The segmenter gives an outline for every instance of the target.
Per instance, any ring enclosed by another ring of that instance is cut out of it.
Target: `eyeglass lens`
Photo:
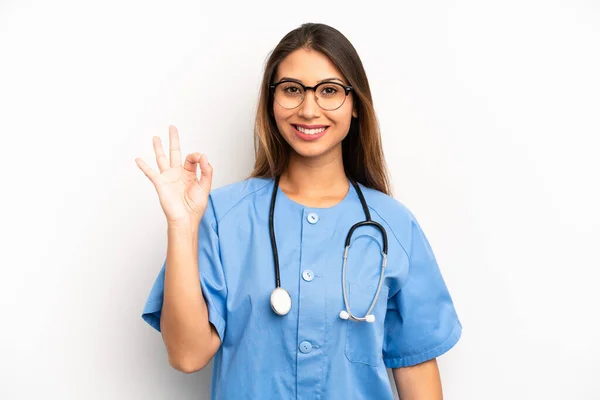
[[[319,106],[326,110],[333,110],[338,108],[344,103],[346,96],[344,88],[340,85],[333,83],[326,83],[319,85],[316,89],[315,97]],[[275,101],[282,107],[290,109],[298,107],[301,104],[305,97],[305,93],[302,87],[298,83],[292,82],[285,82],[278,85],[275,90]]]

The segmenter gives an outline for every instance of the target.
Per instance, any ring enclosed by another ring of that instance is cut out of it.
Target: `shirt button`
[[[312,212],[308,214],[307,217],[308,222],[312,224],[316,224],[318,222],[319,218],[318,214]]]
[[[312,270],[308,269],[304,271],[303,270],[302,277],[303,279],[308,282],[312,281],[314,277],[314,274]]]
[[[299,351],[305,354],[310,353],[312,350],[312,345],[311,343],[307,341],[303,341],[301,344],[300,342]]]

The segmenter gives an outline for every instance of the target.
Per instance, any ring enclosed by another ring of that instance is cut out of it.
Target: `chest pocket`
[[[375,321],[371,323],[364,321],[355,321],[350,319],[346,320],[345,355],[350,362],[361,363],[373,366],[378,366],[382,361],[382,352],[384,333],[384,323],[387,306],[387,300],[389,289],[386,285],[382,285],[378,299],[371,313],[375,316]],[[358,317],[363,317],[368,309],[375,295],[377,287],[376,285],[348,282],[348,300],[352,313]]]

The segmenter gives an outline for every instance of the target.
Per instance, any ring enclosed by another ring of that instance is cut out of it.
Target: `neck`
[[[293,152],[290,155],[289,162],[285,170],[281,175],[280,182],[280,186],[283,191],[290,196],[296,198],[299,202],[315,204],[318,203],[334,203],[344,198],[349,189],[348,179],[345,173],[341,151],[337,154],[318,158],[311,158],[303,157]]]

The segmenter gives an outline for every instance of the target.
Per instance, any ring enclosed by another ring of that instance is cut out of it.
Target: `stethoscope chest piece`
[[[270,299],[271,306],[274,312],[279,315],[284,315],[288,314],[291,309],[291,297],[289,293],[284,289],[280,287],[278,287],[273,290],[271,294]]]
[[[345,320],[352,319],[359,320],[363,320],[367,322],[371,323],[375,322],[375,317],[373,314],[369,314],[365,317],[362,319],[351,318],[350,313],[344,310],[342,311],[341,311],[339,315],[341,319]]]

